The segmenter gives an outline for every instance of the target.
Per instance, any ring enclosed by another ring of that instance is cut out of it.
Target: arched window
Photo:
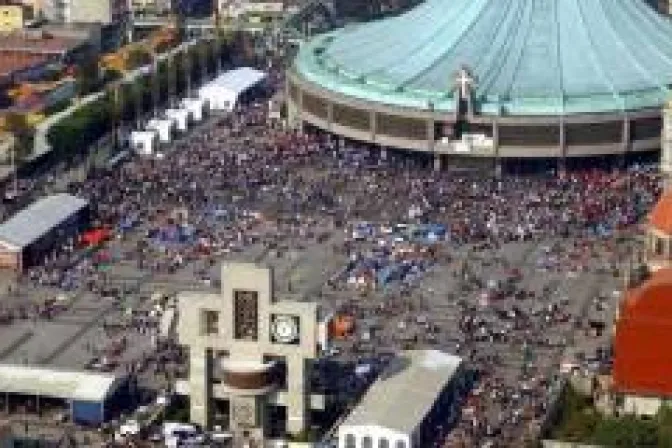
[[[345,448],[356,448],[356,437],[352,434],[347,434],[345,437]]]
[[[373,440],[371,436],[365,436],[362,440],[362,448],[373,448]]]
[[[387,438],[380,438],[378,444],[378,448],[390,448],[390,444]]]

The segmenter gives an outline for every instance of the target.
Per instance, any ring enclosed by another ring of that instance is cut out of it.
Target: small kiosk
[[[175,124],[177,131],[182,132],[186,132],[189,128],[191,112],[185,108],[175,108],[166,110],[166,117],[173,120]]]
[[[198,98],[186,98],[182,100],[180,105],[189,112],[192,120],[197,123],[202,121],[205,117],[207,110],[208,104],[205,100]]]
[[[131,147],[137,154],[145,156],[152,155],[155,151],[156,147],[157,135],[156,131],[135,131],[131,132],[130,137],[130,143]]]
[[[160,119],[157,118],[149,120],[146,126],[146,131],[154,131],[157,133],[159,142],[162,143],[169,143],[173,140],[175,129],[175,121],[172,119]]]

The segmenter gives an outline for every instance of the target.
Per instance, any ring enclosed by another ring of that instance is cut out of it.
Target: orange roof
[[[672,340],[672,269],[663,269],[658,271],[641,286],[630,291],[625,301],[620,318],[617,324],[614,345],[614,362],[613,377],[615,390],[642,395],[672,396],[672,353],[662,341]]]
[[[668,234],[672,234],[672,191],[668,191],[662,195],[654,207],[649,216],[649,224],[658,230]]]
[[[626,317],[630,313],[636,313],[638,317],[646,316],[651,317],[669,316],[672,320],[672,268],[665,268],[657,271],[641,285],[628,291],[624,304],[622,317]]]

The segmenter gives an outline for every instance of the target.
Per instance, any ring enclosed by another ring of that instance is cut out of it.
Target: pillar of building
[[[252,395],[231,395],[229,400],[230,406],[230,427],[233,432],[238,435],[247,434],[245,442],[250,442],[258,444],[263,443],[263,424],[264,420],[263,411],[263,403],[256,397]]]
[[[499,125],[497,120],[493,120],[492,127],[493,150],[494,156],[494,169],[496,177],[501,177],[503,173],[502,161],[500,157],[499,148]]]
[[[623,120],[622,131],[622,154],[623,156],[621,161],[623,166],[625,166],[626,160],[626,155],[630,152],[631,146],[631,125],[630,118],[626,115]]]
[[[327,107],[327,129],[330,134],[332,132],[333,116],[333,102],[329,101],[328,100]]]
[[[298,434],[309,428],[309,412],[307,388],[307,375],[305,361],[301,356],[287,357],[287,403],[286,401],[287,432],[291,434]]]
[[[204,428],[208,428],[210,423],[211,388],[212,386],[211,365],[209,352],[205,349],[198,350],[197,347],[190,347],[190,372],[189,379],[190,401],[190,421],[200,425]]]
[[[436,139],[435,130],[435,121],[434,117],[430,117],[427,121],[427,127],[426,131],[427,139],[427,147],[428,151],[433,152],[435,149],[435,143]]]
[[[287,107],[287,122],[289,127],[302,132],[303,130],[303,119],[302,115],[303,105],[303,92],[301,89],[297,89],[297,93],[298,97],[294,100],[291,95],[290,79],[287,79],[285,85],[285,103]]]
[[[557,160],[557,175],[564,175],[566,170],[567,147],[566,138],[566,124],[564,121],[560,121],[559,126],[559,156]]]
[[[435,153],[433,159],[433,168],[435,172],[441,171],[442,167],[442,158],[441,154],[437,153]]]
[[[370,114],[370,139],[371,143],[376,141],[377,131],[377,113],[371,109]]]
[[[672,104],[667,104],[663,109],[663,124],[661,144],[661,149],[659,166],[660,172],[665,176],[665,188],[670,188],[670,179],[672,176]]]

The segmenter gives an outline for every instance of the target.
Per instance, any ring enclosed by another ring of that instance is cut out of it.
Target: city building
[[[12,1],[7,1],[0,2],[0,33],[8,33],[23,29],[23,28],[29,21],[33,19],[33,10],[29,7],[23,4]]]
[[[339,427],[338,432],[338,448],[371,448],[376,447],[399,448],[420,448],[432,446],[438,426],[449,425],[460,415],[459,406],[467,384],[461,358],[434,350],[419,350],[404,352],[391,361],[390,365],[372,385],[361,400]]]
[[[302,45],[287,78],[289,119],[294,126],[310,125],[347,138],[391,148],[407,149],[433,154],[436,161],[469,157],[499,161],[532,159],[560,164],[587,156],[653,154],[660,148],[661,108],[669,98],[672,79],[672,23],[640,0],[536,2],[533,9],[528,0],[510,0],[504,8],[500,0],[429,0],[403,14],[369,23],[351,25],[316,37]]]
[[[131,8],[134,13],[139,13],[155,15],[164,15],[170,13],[172,10],[172,0],[131,0]]]
[[[281,16],[285,9],[285,0],[218,0],[218,8],[222,18],[238,18],[245,17],[252,22],[265,22]]]
[[[26,31],[19,33],[13,33],[2,36],[0,40],[0,77],[12,77],[11,82],[18,83],[27,80],[31,81],[40,80],[44,73],[44,69],[51,67],[60,67],[77,62],[88,49],[88,42],[80,38],[58,37],[41,31],[31,32]]]
[[[649,271],[654,272],[662,268],[672,267],[672,191],[668,191],[663,194],[654,207],[649,215],[646,237],[646,263]]]
[[[672,0],[646,0],[651,6],[662,14],[670,15],[672,12]]]
[[[207,428],[217,424],[229,429],[237,440],[236,447],[249,443],[259,447],[272,427],[281,427],[280,433],[299,434],[310,428],[311,409],[320,409],[319,396],[310,394],[309,375],[311,361],[317,357],[319,332],[317,303],[303,301],[279,300],[274,294],[272,269],[245,263],[229,263],[222,267],[221,294],[185,292],[178,295],[178,340],[189,352],[189,377],[186,383],[178,383],[178,390],[189,396],[192,422]]]
[[[127,408],[129,401],[128,377],[123,376],[90,372],[56,370],[39,367],[2,364],[0,368],[0,407],[7,414],[19,412],[26,414],[43,414],[48,410],[66,411],[70,421],[78,424],[97,425],[119,416],[119,412]]]
[[[640,285],[630,290],[621,305],[617,322],[614,344],[613,388],[616,397],[616,407],[621,412],[639,415],[655,415],[662,404],[672,399],[672,354],[662,342],[672,339],[672,269],[665,268],[657,271]]]
[[[108,25],[119,24],[127,19],[129,10],[129,4],[128,0],[44,0],[42,7],[42,13],[47,20],[58,23],[99,23],[102,25]]]
[[[0,225],[0,267],[9,268],[20,271],[42,261],[44,256],[57,244],[66,242],[68,238],[73,238],[88,226],[88,217],[89,206],[87,201],[67,194],[56,194],[38,200]]]

